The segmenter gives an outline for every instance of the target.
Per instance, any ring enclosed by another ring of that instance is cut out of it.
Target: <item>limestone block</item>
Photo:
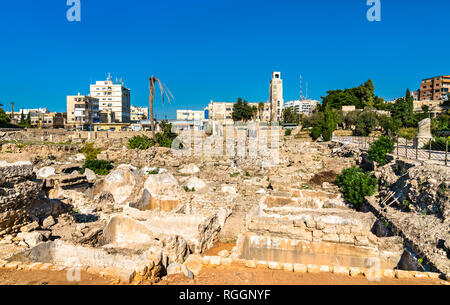
[[[360,268],[352,267],[349,268],[350,274],[350,276],[355,277],[363,274],[362,273],[362,272]]]
[[[289,263],[285,263],[284,265],[283,263],[283,270],[289,272],[293,272],[294,270],[293,264]]]
[[[320,267],[318,265],[308,264],[307,267],[307,272],[310,273],[319,273],[320,271]]]
[[[299,273],[306,273],[308,269],[307,270],[307,265],[303,264],[294,264],[294,272]]]
[[[248,260],[245,262],[245,266],[249,268],[256,268],[256,262],[253,260]]]
[[[282,268],[281,264],[277,262],[268,262],[268,265],[269,269],[276,270],[281,270]]]
[[[391,269],[384,269],[383,272],[383,277],[388,278],[395,278],[395,271]]]
[[[346,267],[338,266],[334,266],[333,269],[333,273],[339,275],[349,275],[349,271]]]

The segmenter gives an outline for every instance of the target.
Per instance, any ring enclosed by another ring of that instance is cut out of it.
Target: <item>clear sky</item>
[[[109,72],[116,78],[123,78],[125,83],[132,91],[132,104],[142,106],[148,105],[148,78],[152,75],[159,77],[171,90],[175,97],[174,104],[163,107],[158,99],[156,110],[158,117],[174,118],[176,109],[201,109],[211,101],[235,101],[239,96],[251,102],[267,101],[269,93],[269,83],[272,71],[281,71],[285,89],[284,100],[299,99],[299,74],[309,85],[309,96],[318,99],[328,90],[355,86],[372,77],[378,95],[388,99],[404,95],[406,88],[417,89],[422,78],[450,73],[450,0],[381,0],[381,22],[369,22],[366,17],[367,9],[366,0],[194,0],[81,0],[81,22],[69,22],[66,17],[66,0],[31,0],[5,1],[0,2],[0,102],[6,106],[14,100],[16,109],[44,106],[53,111],[66,111],[66,95],[89,94],[89,84],[96,80],[104,80]]]

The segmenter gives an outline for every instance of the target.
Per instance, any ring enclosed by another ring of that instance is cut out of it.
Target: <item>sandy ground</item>
[[[71,282],[67,280],[67,272],[63,271],[27,271],[9,270],[0,268],[0,285],[108,285],[116,283],[118,282],[113,279],[90,274],[83,272],[81,274],[81,282]]]
[[[229,267],[225,267],[221,266],[216,268],[212,267],[203,267],[199,275],[192,280],[182,275],[172,275],[164,278],[157,285],[440,285],[444,282],[440,280],[406,279],[399,280],[397,279],[384,279],[380,282],[370,282],[364,277],[337,276],[329,273],[311,274],[302,274],[291,272],[287,272],[276,270],[242,268],[233,266]],[[24,271],[0,269],[0,285],[108,285],[119,284],[118,280],[85,273],[81,273],[81,282],[68,282],[66,271]]]
[[[174,275],[163,279],[159,284],[162,285],[440,285],[444,282],[440,280],[406,279],[384,279],[380,282],[372,282],[362,276],[356,277],[344,276],[340,276],[329,273],[321,273],[317,274],[286,272],[277,270],[257,269],[253,269],[234,267],[221,267],[216,268],[210,267],[203,267],[198,276],[191,280],[181,275]]]

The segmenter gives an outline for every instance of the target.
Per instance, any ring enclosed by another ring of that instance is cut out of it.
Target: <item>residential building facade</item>
[[[131,106],[131,110],[130,117],[131,122],[136,123],[148,119],[148,115],[149,109],[148,107],[143,107]]]
[[[422,80],[419,91],[419,96],[418,100],[422,101],[425,100],[429,100],[433,101],[442,100],[450,93],[450,75],[445,76],[439,76]]]
[[[75,96],[67,96],[67,119],[66,128],[74,128],[78,130],[91,130],[94,124],[99,122],[99,99],[89,96],[83,96],[79,94]]]
[[[100,112],[110,110],[114,112],[115,122],[120,123],[129,123],[131,120],[131,106],[130,102],[131,98],[130,90],[124,86],[122,82],[118,83],[114,83],[111,79],[109,74],[106,81],[98,81],[93,85],[90,86],[90,96],[98,99]]]
[[[293,101],[289,101],[285,103],[284,108],[290,108],[297,112],[299,114],[307,115],[311,115],[315,110],[320,102],[315,100],[297,100]]]
[[[177,110],[177,120],[194,121],[201,121],[205,120],[205,111],[184,110],[183,110]]]

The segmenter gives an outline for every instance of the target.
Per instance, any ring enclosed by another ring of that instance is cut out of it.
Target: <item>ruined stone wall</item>
[[[370,246],[375,247],[378,243],[378,238],[370,231],[375,221],[375,217],[369,214],[356,217],[356,212],[351,222],[352,214],[344,218],[337,211],[334,216],[330,208],[327,216],[322,213],[318,213],[302,211],[302,214],[297,216],[284,216],[280,214],[276,217],[267,216],[267,215],[262,216],[248,217],[246,226],[248,231],[259,234],[290,238],[291,239],[313,242],[327,242],[349,244],[357,246]]]
[[[17,232],[21,227],[29,222],[30,218],[29,209],[38,198],[41,187],[40,183],[32,181],[34,177],[33,168],[30,162],[19,162],[14,164],[0,163],[0,237],[11,232]]]

